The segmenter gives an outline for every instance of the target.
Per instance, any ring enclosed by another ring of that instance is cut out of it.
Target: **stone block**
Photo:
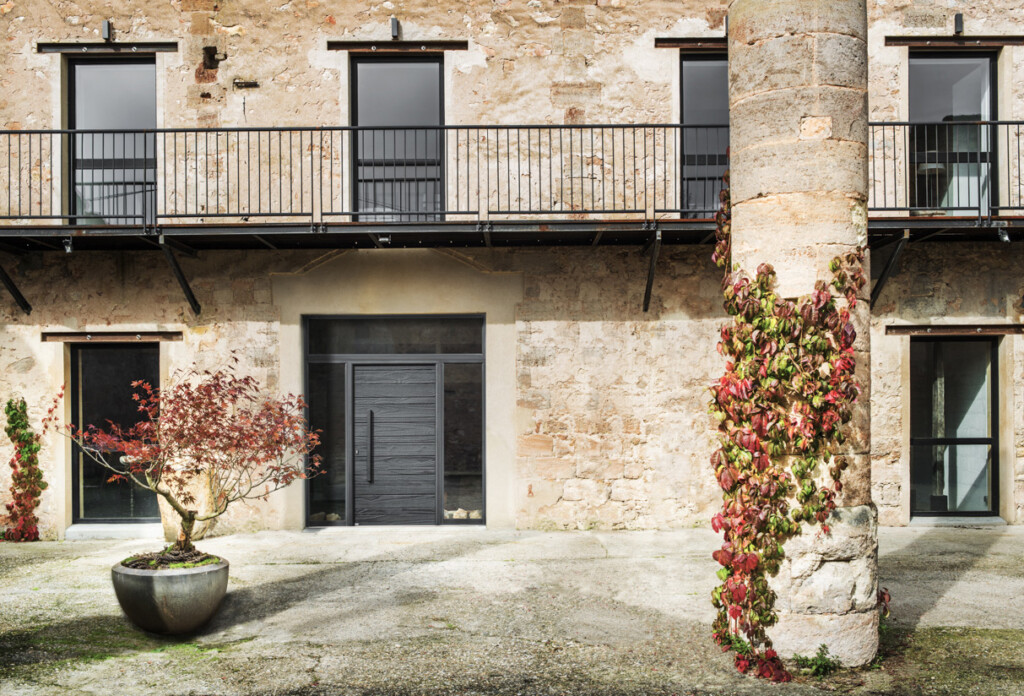
[[[750,44],[774,37],[799,34],[828,33],[867,37],[867,15],[862,4],[857,3],[833,2],[826,0],[804,0],[800,2],[789,0],[734,0],[729,8],[730,40],[743,44]]]
[[[612,483],[610,496],[613,501],[628,501],[647,500],[649,497],[648,487],[642,479],[622,479]]]
[[[737,151],[763,142],[808,140],[805,119],[831,118],[829,138],[865,142],[868,136],[866,92],[828,86],[811,86],[763,93],[734,102],[731,107],[730,147]]]
[[[731,44],[729,67],[730,95],[730,105],[752,94],[778,90],[814,86],[814,57],[815,43],[813,38],[805,35],[786,35],[770,39],[755,47],[738,45],[734,40]]]
[[[563,30],[572,29],[586,29],[586,18],[584,8],[576,6],[563,7],[560,17],[560,25]]]
[[[592,506],[600,505],[608,500],[609,493],[608,486],[604,483],[588,479],[575,478],[567,480],[563,485],[562,499],[568,501],[580,501]]]
[[[815,52],[814,79],[816,84],[831,85],[859,89],[863,89],[867,86],[868,57],[864,38],[840,34],[817,34],[815,38]]]
[[[779,621],[770,631],[774,646],[781,656],[788,658],[798,654],[806,656],[814,656],[820,644],[824,643],[832,654],[836,656],[844,666],[853,667],[867,664],[876,656],[878,645],[878,628],[879,614],[877,609],[863,612],[844,614],[804,614],[788,612],[779,612]]]
[[[843,614],[874,609],[877,601],[877,570],[874,556],[857,558],[847,561],[815,561],[806,557],[792,561],[794,571],[799,565],[803,577],[790,577],[784,592],[779,594],[779,609],[802,614]],[[771,582],[774,587],[786,572],[780,569],[779,577]]]
[[[542,434],[531,434],[520,438],[519,443],[519,456],[523,457],[528,456],[550,456],[553,450],[553,439],[550,435]]]
[[[734,149],[731,154],[733,204],[737,205],[752,198],[793,193],[834,192],[867,199],[867,148],[864,142],[826,140],[789,142],[781,141],[762,142],[755,146]],[[804,216],[814,216],[816,211],[812,209],[803,211]]]
[[[576,468],[572,459],[567,458],[541,457],[533,460],[532,464],[533,468],[533,473],[538,477],[550,480],[556,480],[572,478]]]
[[[576,466],[576,476],[579,478],[585,478],[605,481],[622,477],[624,468],[623,461],[604,458],[596,458],[594,459],[584,459],[578,462]]]

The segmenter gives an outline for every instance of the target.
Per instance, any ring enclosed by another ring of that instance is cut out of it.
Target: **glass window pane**
[[[309,507],[307,512],[310,524],[319,525],[330,523],[345,523],[346,477],[346,445],[345,364],[309,364],[309,398],[310,428],[320,431],[321,443],[315,452],[321,456],[321,464],[326,473],[309,480]]]
[[[152,133],[107,133],[76,133],[73,144],[74,162],[74,211],[80,224],[130,224],[155,220],[155,174],[156,136]],[[154,62],[125,61],[121,62],[83,62],[73,64],[74,102],[71,117],[72,127],[79,130],[144,130],[156,128],[156,75]]]
[[[911,347],[911,437],[958,438],[991,436],[991,358],[992,344],[987,341],[912,341]]]
[[[683,55],[681,76],[683,101],[682,114],[682,123],[689,125],[715,125],[720,126],[729,124],[728,77],[728,63],[726,58],[709,60],[688,58]]]
[[[914,207],[927,210],[976,211],[987,212],[992,147],[990,127],[962,122],[988,121],[992,116],[992,102],[991,59],[986,56],[969,56],[942,58],[916,56],[909,60],[909,115],[912,122],[931,125],[915,125],[910,130],[911,200]]]
[[[728,165],[727,154],[729,143],[728,64],[726,59],[698,59],[683,55],[681,62],[682,106],[682,130],[680,143],[682,162],[682,187],[681,198],[683,210],[710,215],[717,210],[723,175]]]
[[[909,78],[910,120],[920,122],[973,121],[991,119],[991,98],[990,59],[986,57],[964,57],[953,58],[911,57],[909,64]]]
[[[357,78],[357,105],[356,124],[360,126],[435,126],[441,124],[440,83],[440,62],[392,62],[356,62]]]
[[[309,353],[314,354],[428,354],[483,353],[483,320],[479,318],[433,318],[384,318],[314,318],[309,320]]]
[[[436,213],[442,210],[441,162],[444,143],[443,131],[438,128],[442,123],[441,84],[441,63],[434,61],[361,61],[354,63],[356,90],[354,123],[362,128],[408,126],[409,128],[358,131],[355,136],[357,159],[355,206],[366,219],[377,221],[427,221],[439,219]]]
[[[76,425],[106,427],[112,422],[126,428],[138,422],[139,416],[131,385],[133,380],[144,380],[155,386],[159,386],[159,350],[157,345],[134,346],[101,346],[75,347],[77,381],[75,399],[77,407],[74,419]],[[156,495],[142,490],[128,482],[108,482],[110,472],[91,460],[76,448],[75,455],[79,489],[78,517],[82,519],[159,519]]]
[[[992,512],[992,448],[988,445],[919,445],[911,447],[911,502],[912,512],[948,513],[969,512]]]
[[[444,520],[481,520],[483,513],[483,364],[457,364],[447,363],[444,369]]]

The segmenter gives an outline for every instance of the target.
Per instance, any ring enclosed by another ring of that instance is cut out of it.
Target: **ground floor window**
[[[76,426],[85,427],[92,425],[106,427],[110,421],[127,428],[139,421],[131,381],[144,380],[155,386],[159,384],[159,347],[156,343],[124,345],[114,344],[75,345],[71,346],[71,391],[72,421]],[[72,468],[73,492],[73,521],[78,522],[92,522],[159,521],[159,511],[155,494],[123,481],[109,482],[110,472],[86,456],[78,446],[74,444]]]
[[[911,510],[913,515],[976,515],[993,514],[998,508],[998,444],[997,341],[989,339],[952,338],[936,339],[913,338],[911,342]]]
[[[316,525],[484,523],[484,362],[482,317],[335,317],[313,316],[305,318],[306,372],[310,424],[322,433],[319,451],[327,473],[309,481],[307,488],[307,524]]]

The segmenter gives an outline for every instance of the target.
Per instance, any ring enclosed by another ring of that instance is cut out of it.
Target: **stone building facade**
[[[80,220],[23,220],[0,195],[0,263],[32,307],[29,315],[8,299],[0,303],[0,397],[24,395],[37,419],[63,383],[80,390],[82,346],[126,341],[154,346],[160,380],[193,362],[213,368],[235,350],[243,366],[274,391],[308,392],[316,369],[307,345],[316,318],[473,318],[480,322],[479,346],[465,364],[483,364],[474,413],[482,420],[475,459],[480,503],[449,508],[439,498],[436,521],[550,529],[648,529],[703,525],[721,502],[708,462],[715,445],[706,389],[725,367],[715,348],[722,322],[720,273],[710,261],[708,216],[623,203],[675,176],[680,136],[655,128],[641,132],[642,156],[633,131],[616,132],[620,157],[648,165],[616,180],[614,162],[585,141],[601,135],[587,125],[678,124],[685,119],[683,63],[725,58],[727,2],[566,0],[353,3],[310,0],[268,3],[204,0],[141,3],[9,1],[1,5],[0,129],[15,134],[71,128],[74,95],[69,92],[82,45],[102,59],[149,56],[155,69],[155,127],[179,130],[151,153],[173,163],[169,144],[180,143],[190,178],[173,199],[210,172],[199,165],[200,139],[231,130],[356,125],[352,80],[358,61],[436,59],[444,125],[575,125],[582,152],[558,154],[571,173],[559,178],[550,131],[454,136],[453,150],[468,153],[485,137],[484,164],[517,151],[517,169],[495,169],[545,200],[551,214],[531,217],[495,203],[490,212],[463,208],[445,219],[482,225],[472,240],[423,236],[399,245],[400,229],[361,227],[355,216],[339,219],[360,233],[361,245],[321,241],[348,228],[290,229],[296,244],[221,244],[215,214],[256,235],[268,233],[254,214],[230,217],[232,196],[242,197],[239,179],[202,217],[164,219],[164,230],[123,233],[121,245],[96,243]],[[1024,351],[1020,334],[1024,277],[1013,206],[1019,207],[1019,160],[1008,156],[1021,131],[1010,124],[989,139],[1001,145],[998,183],[1006,209],[966,210],[879,209],[890,181],[882,172],[930,171],[899,148],[886,150],[886,130],[872,128],[868,169],[871,264],[879,292],[870,317],[870,474],[862,476],[882,524],[904,525],[926,513],[957,511],[949,479],[951,448],[991,447],[973,473],[993,481],[965,507],[1014,524],[1024,522]],[[1024,120],[1024,20],[1011,0],[956,3],[868,2],[868,115],[870,122],[912,122],[910,66],[915,57],[990,56],[996,109],[978,121]],[[984,410],[995,425],[966,444],[912,444],[912,385],[937,381],[917,368],[936,363],[927,325],[944,325],[957,342],[983,331],[997,359],[970,358],[981,379],[965,409]],[[331,479],[337,510],[312,510],[310,493],[296,485],[261,504],[234,509],[218,531],[356,523],[354,468]],[[57,436],[45,440],[44,473],[50,483],[40,510],[44,536],[60,539],[73,524],[87,521],[74,451]],[[74,168],[40,136],[34,161],[23,137],[0,135],[0,180],[9,191],[22,182],[51,197]],[[349,439],[361,436],[359,421],[337,420],[328,394],[321,420],[346,433],[333,466],[361,465]],[[912,498],[913,462],[927,446],[947,481]],[[341,170],[352,163],[311,138],[296,151],[331,167],[330,183],[349,189]],[[171,249],[202,311],[191,310],[154,233],[179,240]],[[555,220],[510,232],[507,245],[481,243],[489,224]],[[474,203],[510,195],[511,184],[468,179]],[[202,160],[227,163],[242,149],[237,136],[225,136],[226,151]],[[610,182],[611,213],[597,211],[595,188]],[[553,203],[556,185],[584,198],[580,205]],[[732,130],[758,128],[757,114],[734,115]],[[246,170],[276,181],[274,165],[246,163]],[[12,142],[26,144],[13,165],[2,163]],[[190,238],[174,235],[197,221],[207,226]],[[785,75],[787,58],[781,53],[767,72]],[[156,167],[159,189],[179,180]],[[337,375],[338,400],[355,399]],[[10,474],[0,470],[0,499],[6,497]],[[653,268],[653,286],[645,312],[645,284]],[[926,44],[929,36],[944,41],[941,53]],[[103,41],[104,21],[110,22],[112,41]],[[967,185],[984,175],[964,170]],[[70,396],[65,417],[75,419]]]

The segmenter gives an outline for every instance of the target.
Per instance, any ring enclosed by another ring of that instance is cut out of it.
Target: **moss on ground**
[[[222,643],[199,643],[182,638],[158,636],[137,629],[121,616],[99,616],[69,622],[49,624],[22,631],[0,634],[0,677],[17,675],[22,676],[41,668],[72,667],[98,661],[147,653],[168,653],[182,657],[211,655],[252,639]]]

